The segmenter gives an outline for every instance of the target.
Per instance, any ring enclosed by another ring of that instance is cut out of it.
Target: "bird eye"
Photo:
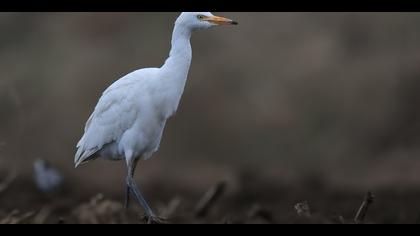
[[[203,15],[198,15],[197,18],[200,20],[202,20],[206,17]]]

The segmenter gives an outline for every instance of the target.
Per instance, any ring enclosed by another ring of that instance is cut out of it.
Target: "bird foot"
[[[160,217],[147,215],[143,215],[143,221],[147,224],[162,224],[166,223],[166,219]]]

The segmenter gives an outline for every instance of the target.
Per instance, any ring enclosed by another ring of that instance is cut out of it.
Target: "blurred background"
[[[358,193],[357,204],[366,190],[389,189],[393,193],[414,189],[420,184],[420,37],[420,14],[414,13],[238,13],[214,12],[239,21],[238,27],[222,27],[196,33],[193,37],[193,61],[186,90],[178,114],[168,122],[160,149],[151,161],[140,163],[136,178],[147,196],[161,196],[162,201],[182,192],[200,193],[218,181],[228,181],[232,193],[250,184],[272,192],[285,186],[297,189],[320,184],[334,192],[351,190]],[[85,196],[95,192],[103,192],[121,200],[125,171],[123,163],[115,163],[98,160],[75,170],[73,163],[76,144],[83,132],[84,125],[102,92],[113,82],[127,73],[140,68],[161,66],[168,55],[173,24],[179,13],[0,13],[0,173],[16,171],[21,179],[32,179],[34,160],[45,159],[62,172],[73,194]],[[283,197],[294,192],[278,190]],[[250,201],[257,201],[258,196],[250,194]],[[259,199],[262,203],[278,196]]]

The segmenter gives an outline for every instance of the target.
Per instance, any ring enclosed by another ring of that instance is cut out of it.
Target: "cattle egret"
[[[133,72],[120,79],[110,86],[103,94],[86,124],[84,134],[77,145],[77,152],[75,156],[75,167],[99,157],[109,160],[125,160],[128,170],[126,181],[125,204],[127,208],[130,192],[145,210],[145,217],[148,223],[159,223],[160,219],[155,215],[143,197],[133,178],[138,160],[148,160],[158,149],[166,122],[177,110],[186,82],[192,58],[192,51],[190,40],[192,32],[201,29],[205,29],[220,25],[237,25],[235,21],[226,18],[215,16],[209,12],[183,12],[175,22],[172,38],[172,47],[168,58],[162,67],[142,69]]]
[[[52,193],[58,191],[62,185],[63,181],[63,177],[58,170],[52,167],[47,161],[40,159],[39,159],[34,162],[35,183],[38,188],[38,189],[45,193]]]

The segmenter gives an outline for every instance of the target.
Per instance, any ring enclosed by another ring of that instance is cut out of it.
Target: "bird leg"
[[[130,189],[127,183],[125,187],[124,203],[124,208],[127,209],[128,209],[129,205],[129,201]]]
[[[148,224],[159,224],[163,222],[163,219],[160,218],[156,216],[147,202],[144,198],[140,190],[135,182],[133,177],[137,163],[138,160],[134,160],[132,161],[128,161],[127,164],[128,169],[128,173],[126,181],[125,202],[125,207],[127,208],[129,204],[129,197],[130,193],[132,194],[137,201],[143,208],[145,210],[145,214],[144,219]]]
[[[137,185],[132,177],[128,177],[127,180],[127,185],[129,190],[133,195],[134,197],[143,208],[145,210],[145,214],[144,218],[147,224],[159,224],[163,222],[163,219],[160,218],[156,216],[141,193]]]
[[[133,179],[134,175],[137,166],[138,160],[138,159],[133,158],[135,159],[130,158],[128,162],[127,160],[127,166],[128,172],[126,184],[125,189],[124,204],[124,208],[128,210],[130,198],[130,192],[131,192],[128,179],[129,177]]]

